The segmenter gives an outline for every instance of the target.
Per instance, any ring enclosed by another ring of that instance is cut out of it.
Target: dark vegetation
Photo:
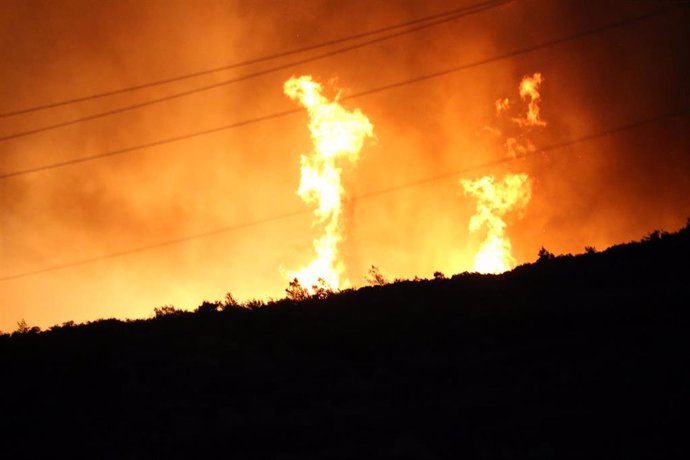
[[[0,455],[4,458],[190,458],[291,459],[602,458],[686,458],[689,383],[690,225],[677,233],[654,232],[640,242],[616,246],[600,253],[591,247],[581,256],[555,256],[543,248],[537,261],[496,277],[465,273],[448,278],[438,271],[432,279],[385,284],[378,270],[371,271],[371,287],[336,294],[326,291],[313,298],[291,283],[286,300],[241,305],[229,295],[223,302],[205,302],[193,313],[167,306],[156,308],[154,319],[134,321],[103,320],[83,325],[67,324],[42,332],[23,323],[15,333],[0,336]]]

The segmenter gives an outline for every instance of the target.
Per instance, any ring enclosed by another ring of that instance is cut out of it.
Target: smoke
[[[436,269],[448,274],[471,268],[477,247],[466,226],[477,204],[470,196],[458,203],[457,175],[404,188],[395,187],[505,157],[507,137],[515,137],[514,155],[573,138],[689,105],[690,57],[687,7],[674,12],[577,41],[344,102],[346,108],[359,107],[376,128],[378,142],[364,150],[353,173],[342,178],[350,197],[343,202],[346,225],[339,247],[345,270],[342,276],[358,286],[372,263],[380,267],[388,278],[430,276]],[[0,275],[5,276],[138,248],[306,208],[294,189],[300,180],[299,153],[312,150],[311,139],[301,116],[291,116],[74,166],[0,180]],[[326,0],[207,2],[93,2],[74,0],[66,2],[15,1],[0,4],[1,112],[139,84],[311,44],[460,7],[456,1],[407,0],[334,2]],[[655,9],[655,2],[591,2],[534,0],[513,3],[406,36],[255,79],[122,114],[0,143],[0,173],[137,145],[295,108],[282,92],[284,81],[294,74],[310,74],[317,80],[348,89],[343,96],[486,58]],[[187,309],[231,291],[238,299],[283,295],[286,284],[276,268],[301,266],[318,232],[308,212],[288,218],[132,254],[0,283],[0,330],[12,330],[20,318],[43,327],[69,320],[82,321],[105,317],[143,317],[164,303]],[[687,118],[679,117],[620,134],[473,172],[477,177],[527,173],[532,179],[532,197],[523,219],[510,222],[512,255],[518,263],[534,260],[541,245],[556,253],[581,251],[585,245],[605,246],[639,237],[655,228],[677,229],[690,214]],[[249,69],[237,69],[158,87],[0,120],[0,136],[120,107],[246,73]],[[547,129],[533,131],[529,145],[503,125],[501,137],[481,129],[495,121],[497,99],[515,93],[516,82],[537,69],[543,74],[541,116],[549,122]],[[254,71],[287,59],[251,67]]]

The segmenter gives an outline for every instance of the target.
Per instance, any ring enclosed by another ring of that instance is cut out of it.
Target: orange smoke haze
[[[601,248],[638,238],[656,228],[677,230],[690,215],[690,144],[687,115],[678,115],[541,153],[543,148],[690,107],[690,39],[688,7],[505,59],[487,59],[640,15],[659,8],[659,2],[518,0],[446,23],[335,55],[152,105],[0,142],[0,175],[145,144],[152,146],[92,161],[0,179],[0,331],[13,331],[18,320],[43,327],[66,321],[146,317],[159,305],[194,308],[203,300],[221,299],[228,290],[238,299],[284,297],[287,282],[281,271],[308,266],[330,222],[339,229],[332,266],[339,278],[359,287],[372,263],[389,279],[473,270],[488,228],[472,233],[468,227],[479,203],[476,194],[463,194],[458,181],[493,176],[495,188],[512,175],[528,175],[531,198],[526,206],[501,214],[510,243],[510,265],[534,261],[541,246],[554,253],[582,252],[587,244]],[[0,3],[0,113],[152,82],[298,48],[431,15],[474,3],[467,0],[332,1],[328,0],[146,1],[97,2],[82,0],[55,2],[25,0]],[[316,165],[309,113],[283,93],[284,83],[295,75],[312,75],[330,105],[342,88],[338,103],[345,113],[361,113],[376,130],[376,142],[366,142],[353,164],[348,153],[330,166],[343,169],[335,194],[340,206],[337,218],[317,216],[296,190],[309,194],[300,165]],[[0,138],[132,105],[305,59],[333,47],[53,108],[0,118]],[[158,145],[158,141],[291,110],[295,113]],[[399,82],[481,61],[486,63],[402,86]],[[536,126],[521,126],[511,118],[532,119]],[[353,98],[349,96],[390,85],[389,89]],[[510,98],[500,110],[494,101]]]

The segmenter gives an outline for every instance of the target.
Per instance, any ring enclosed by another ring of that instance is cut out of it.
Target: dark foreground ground
[[[261,308],[174,314],[148,321],[122,322],[112,320],[0,338],[0,458],[62,458],[415,459],[485,458],[489,459],[684,458],[688,448],[687,415],[689,388],[690,226],[677,234],[649,236],[644,242],[615,247],[603,253],[543,260],[501,276],[459,275],[449,279],[399,283],[344,293],[322,301],[280,302]]]

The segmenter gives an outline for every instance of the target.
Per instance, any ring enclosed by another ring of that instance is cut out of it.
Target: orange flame
[[[506,234],[506,223],[503,218],[509,211],[525,208],[531,198],[531,186],[528,174],[513,174],[505,176],[501,182],[496,183],[493,176],[487,176],[474,180],[461,180],[460,182],[466,194],[473,196],[477,199],[476,213],[470,219],[469,228],[470,232],[476,232],[485,226],[487,233],[475,257],[473,270],[482,273],[501,273],[511,269],[517,264],[511,253],[512,245]],[[521,128],[546,126],[546,122],[540,118],[540,106],[541,96],[538,89],[544,80],[541,73],[536,72],[531,76],[524,76],[519,86],[519,93],[522,100],[528,100],[528,111],[524,117],[511,118]],[[504,145],[509,155],[516,158],[536,150],[530,139],[525,139],[524,133],[514,137],[507,138]],[[511,109],[511,103],[507,97],[495,101],[496,115],[500,116]]]
[[[479,231],[482,227],[486,227],[487,234],[476,255],[473,270],[480,273],[501,273],[511,269],[517,264],[511,254],[512,244],[505,234],[506,224],[502,217],[511,210],[524,208],[531,198],[531,186],[527,174],[506,175],[502,182],[496,183],[493,176],[486,176],[473,181],[464,179],[460,181],[465,193],[477,198],[477,206],[475,215],[470,218],[469,229],[472,233]]]
[[[529,140],[523,141],[519,140],[515,137],[511,137],[506,140],[504,145],[507,151],[513,158],[517,158],[526,155],[527,153],[535,151],[535,147]]]
[[[539,103],[541,99],[539,88],[544,80],[541,73],[538,72],[533,74],[533,76],[525,76],[522,80],[519,87],[520,99],[525,100],[529,99],[528,104],[528,112],[524,118],[514,118],[513,120],[519,125],[525,127],[542,126],[546,126],[546,122],[540,118],[540,110]]]
[[[310,119],[309,128],[314,147],[312,154],[301,156],[301,180],[297,193],[307,204],[316,203],[317,207],[314,212],[316,217],[316,224],[323,225],[323,234],[313,242],[317,257],[308,265],[296,271],[288,271],[286,275],[289,280],[297,278],[301,285],[313,292],[314,287],[326,284],[327,288],[338,289],[349,283],[341,278],[345,269],[339,255],[338,245],[342,239],[342,198],[344,191],[341,182],[341,169],[336,162],[341,157],[355,163],[367,137],[373,137],[373,125],[359,109],[348,111],[338,103],[338,95],[332,102],[322,95],[322,87],[309,76],[290,78],[284,85],[284,93],[292,99],[300,102],[307,110]]]
[[[510,109],[510,100],[507,98],[503,98],[495,101],[496,113],[498,115]]]

